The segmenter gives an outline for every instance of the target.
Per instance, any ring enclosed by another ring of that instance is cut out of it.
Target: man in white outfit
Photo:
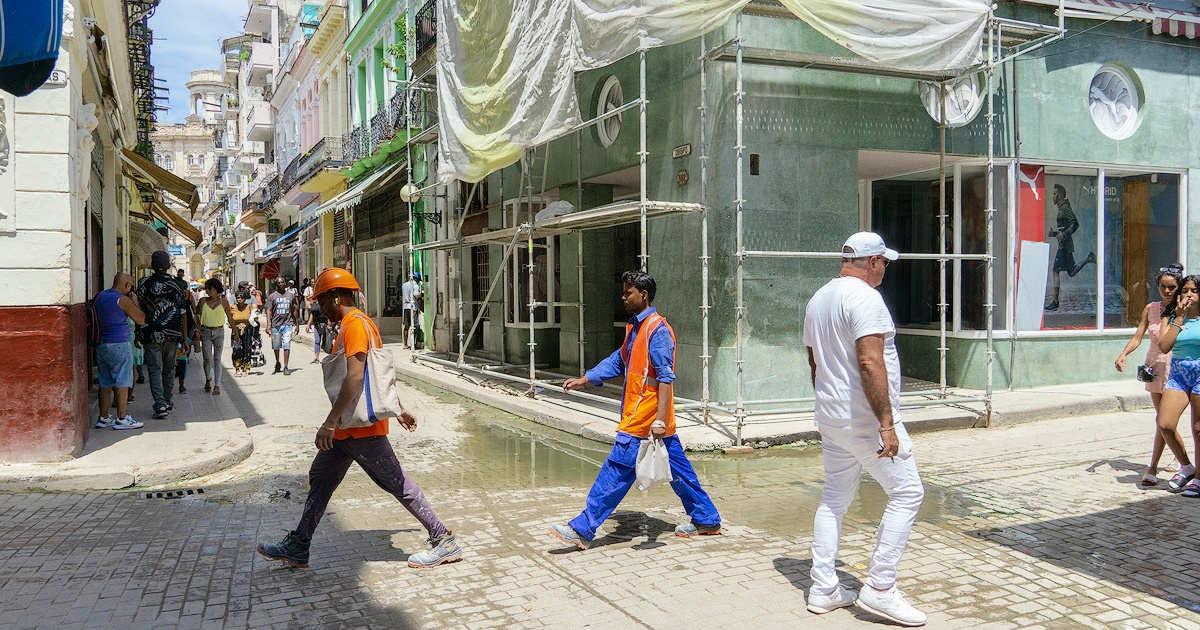
[[[909,605],[896,587],[897,567],[924,496],[910,441],[898,411],[901,374],[895,343],[895,325],[877,287],[881,284],[888,264],[900,255],[887,247],[880,235],[861,231],[844,242],[841,274],[819,289],[807,305],[803,333],[815,390],[815,419],[821,436],[825,477],[822,498],[815,516],[808,610],[820,614],[857,603],[864,610],[907,626],[923,626],[927,616]],[[843,517],[853,497],[864,467],[890,497],[880,527],[867,581],[859,594],[841,587],[835,569]]]

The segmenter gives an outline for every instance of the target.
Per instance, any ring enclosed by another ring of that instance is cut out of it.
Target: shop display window
[[[1017,330],[1088,330],[1137,327],[1144,305],[1159,298],[1153,281],[1159,269],[1179,260],[1180,179],[1179,175],[1112,168],[1027,165],[1021,166],[1018,279],[1016,320]]]
[[[906,259],[904,253],[937,254],[941,246],[938,195],[940,184],[938,170],[920,172],[871,182],[871,229],[882,235],[887,243],[901,252],[901,259],[890,265],[880,289],[898,327],[935,330],[940,328],[939,302],[941,265],[939,261]],[[947,167],[945,195],[947,252],[954,254],[984,254],[987,250],[987,169],[985,164],[959,163]],[[948,330],[985,330],[986,261],[956,260],[945,264]],[[994,169],[994,197],[997,210],[993,218],[994,268],[994,328],[1003,329],[1007,311],[1008,277],[1008,165],[1000,162]]]

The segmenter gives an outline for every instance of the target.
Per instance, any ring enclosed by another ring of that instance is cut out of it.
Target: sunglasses
[[[883,266],[886,268],[890,265],[891,261],[882,255],[878,257],[883,263]]]

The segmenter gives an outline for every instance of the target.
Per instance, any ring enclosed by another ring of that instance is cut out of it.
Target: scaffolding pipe
[[[944,81],[939,83],[939,137],[940,141],[939,154],[939,198],[938,202],[939,214],[939,249],[942,256],[939,260],[939,371],[939,395],[945,399],[947,388],[947,332],[946,328],[947,310],[947,285],[946,281],[947,263],[947,243],[946,234],[947,228],[946,189],[946,142],[947,128],[946,105],[946,85]]]
[[[505,281],[506,289],[501,304],[502,321],[501,330],[500,359],[501,363],[507,362],[507,344],[508,328],[505,324],[507,317],[507,310],[509,270],[508,260],[515,245],[517,235],[514,235],[514,240],[501,258],[497,276],[502,275]],[[500,204],[502,228],[508,228],[508,216],[504,205],[506,200],[505,193],[505,172],[503,167],[500,171]],[[494,278],[485,299],[485,304],[489,300],[497,280]],[[476,320],[481,319],[482,310]]]
[[[1021,163],[1020,103],[1019,94],[1019,63],[1013,62],[1011,66],[1012,70],[1013,127],[1014,141],[1014,164],[1017,186],[1009,187],[1013,205],[1014,213],[1013,219],[1010,224],[1015,227],[1008,230],[1009,233],[1019,233],[1021,206],[1021,192],[1020,185]],[[1006,321],[1011,331],[1009,347],[1008,376],[1008,391],[1012,391],[1014,382],[1016,345],[1019,332],[1016,325],[1015,310],[1015,299],[1008,310],[1013,316],[1008,318],[1006,312]],[[1019,263],[1020,238],[1016,238],[1010,253],[1011,257],[1012,269],[1016,270]]]
[[[525,169],[527,178],[526,188],[528,197],[528,223],[530,227],[527,234],[527,284],[529,352],[528,362],[529,374],[529,388],[527,395],[531,398],[536,398],[534,383],[536,379],[536,368],[535,364],[536,346],[534,319],[534,262],[533,231],[532,227],[534,222],[533,199],[533,163],[534,149],[526,151]]]
[[[579,303],[577,312],[578,324],[578,358],[579,368],[582,373],[586,366],[585,351],[586,344],[585,329],[584,256],[583,240],[584,236],[581,230],[577,235],[577,282],[578,286],[577,297]],[[582,188],[582,165],[581,130],[577,130],[575,136],[577,156],[577,196],[576,210],[582,210],[583,201]]]
[[[473,336],[479,324],[482,320],[486,307],[480,309],[474,318],[472,325],[464,341],[460,346],[459,352],[455,366],[461,369],[463,365],[464,357],[467,344]],[[487,292],[482,303],[488,304],[500,278],[507,277],[507,265],[502,265],[500,269],[494,276]],[[520,230],[513,237],[512,241],[507,245],[502,259],[506,259],[513,254],[517,242],[520,236]],[[504,352],[502,348],[502,357]]]
[[[736,279],[736,316],[735,371],[736,407],[735,412],[737,432],[735,446],[743,446],[742,437],[745,420],[744,395],[744,360],[743,353],[745,321],[744,286],[744,261],[745,257],[743,225],[744,219],[743,168],[744,141],[743,98],[743,63],[742,14],[739,12],[736,18],[736,59],[735,116],[736,138],[735,201]]]
[[[985,285],[986,297],[985,301],[986,325],[986,367],[985,426],[991,427],[993,380],[994,343],[994,256],[994,228],[995,200],[994,179],[995,157],[995,132],[994,83],[996,32],[999,26],[994,23],[995,17],[993,8],[989,8],[989,22],[987,64],[987,178],[986,186],[987,204],[986,229],[986,250],[989,256],[985,264]]]
[[[840,252],[805,252],[749,250],[742,252],[745,258],[790,258],[813,259],[840,258],[844,255]],[[990,256],[986,254],[957,254],[909,253],[901,253],[901,259],[908,260],[967,260],[986,261]]]
[[[644,273],[648,270],[647,230],[648,177],[647,122],[647,107],[646,52],[644,47],[639,50],[640,68],[640,149],[639,153],[640,171],[640,268]]]
[[[701,57],[700,84],[700,149],[701,183],[701,256],[702,289],[701,304],[702,342],[701,358],[702,362],[702,392],[701,401],[703,405],[702,418],[705,425],[710,423],[710,411],[708,405],[710,401],[710,382],[709,313],[710,309],[709,298],[710,271],[708,213],[708,171],[707,167],[708,155],[707,124],[707,70],[708,58],[705,52],[705,37],[702,33],[700,40]]]

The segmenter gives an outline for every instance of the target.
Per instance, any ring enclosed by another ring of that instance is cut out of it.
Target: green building
[[[705,297],[708,305],[709,400],[734,406],[741,358],[743,401],[802,400],[812,394],[801,330],[808,297],[838,272],[837,253],[849,233],[876,230],[905,255],[891,266],[881,289],[899,327],[898,343],[905,376],[937,384],[942,378],[941,278],[945,278],[945,382],[950,388],[986,388],[989,344],[994,388],[1123,379],[1111,366],[1148,302],[1158,299],[1153,283],[1159,268],[1173,262],[1200,263],[1188,201],[1200,201],[1200,151],[1191,140],[1200,130],[1200,42],[1194,41],[1200,11],[1186,2],[1155,2],[1148,6],[1107,2],[1073,12],[1060,33],[1055,1],[1002,2],[996,14],[1005,18],[993,78],[992,327],[988,322],[988,80],[985,72],[946,80],[945,153],[942,161],[941,78],[859,66],[847,51],[769,2],[752,2],[742,13],[742,262],[737,241],[738,128],[736,47],[734,22],[700,39],[646,52],[646,198],[676,204],[707,204],[708,215],[680,206],[646,222],[646,264],[660,286],[655,304],[677,332],[677,396],[703,398]],[[532,328],[536,369],[575,376],[617,347],[624,333],[618,274],[638,266],[641,247],[640,213],[614,204],[641,200],[639,117],[637,107],[538,149],[524,162],[489,176],[476,190],[487,204],[463,202],[471,186],[447,191],[446,213],[462,226],[461,237],[448,225],[426,255],[438,303],[426,306],[435,350],[459,352],[459,291],[465,330],[469,330],[496,274],[502,274],[465,353],[526,377]],[[642,79],[636,55],[576,78],[584,120],[638,99]],[[539,232],[531,250],[522,236],[506,258],[507,231],[559,199],[581,209],[612,208],[613,216],[576,229],[564,219]],[[1068,244],[1051,235],[1068,205],[1080,225]],[[702,257],[706,222],[710,281],[703,282]],[[945,223],[939,219],[943,162]],[[949,261],[937,260],[944,235]],[[529,295],[537,305],[529,326]]]

